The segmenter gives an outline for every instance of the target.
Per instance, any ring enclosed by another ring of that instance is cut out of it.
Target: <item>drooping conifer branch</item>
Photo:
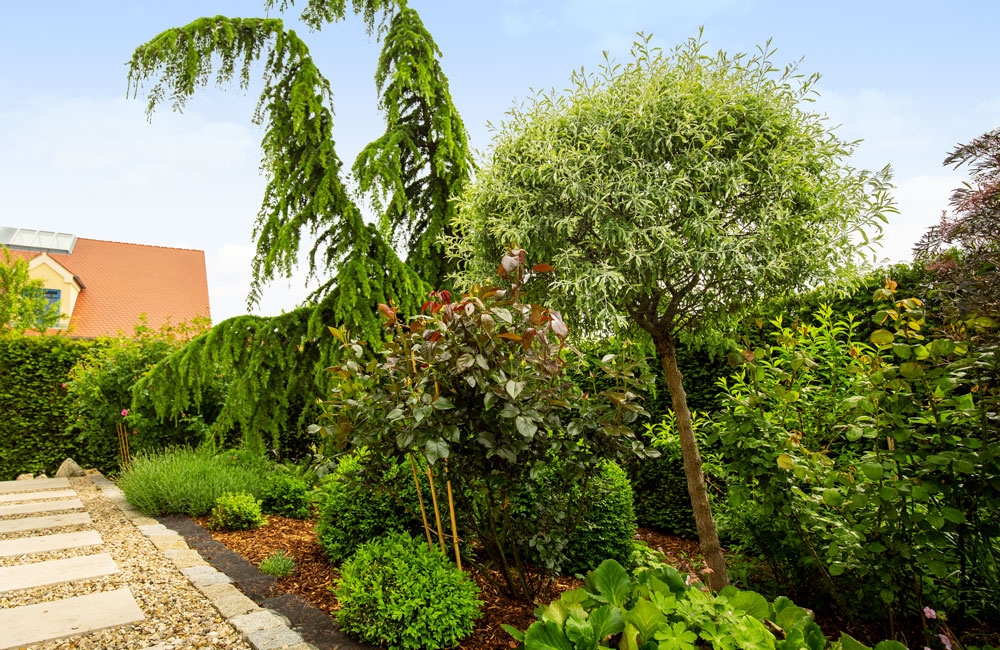
[[[408,250],[407,264],[434,288],[441,288],[445,275],[452,270],[439,240],[440,236],[451,234],[451,223],[457,207],[453,200],[468,181],[472,170],[472,162],[466,129],[451,99],[448,82],[439,63],[441,52],[415,11],[404,7],[392,19],[375,75],[376,84],[381,94],[380,105],[386,120],[386,132],[362,150],[352,169],[361,190],[370,196],[381,217],[383,230],[393,234]]]
[[[348,0],[306,0],[300,4],[304,6],[299,18],[313,29],[318,30],[328,23],[338,22],[346,17],[348,9]],[[354,14],[362,16],[367,32],[372,35],[376,28],[376,19],[381,14],[379,21],[379,28],[383,25],[397,5],[404,6],[406,0],[350,0],[350,6]],[[295,4],[295,0],[265,0],[264,9],[269,12],[273,9],[283,13]]]
[[[257,245],[249,304],[258,302],[262,285],[280,274],[290,276],[298,256],[304,231],[318,238],[309,254],[311,275],[317,274],[318,266],[333,267],[350,249],[355,235],[366,228],[339,175],[343,164],[334,150],[331,91],[329,83],[317,68],[305,44],[278,19],[247,19],[218,16],[196,20],[184,27],[167,30],[134,51],[128,81],[133,93],[147,79],[158,78],[149,95],[149,114],[168,94],[177,110],[197,91],[213,78],[213,59],[219,58],[214,78],[220,84],[237,80],[241,88],[248,88],[251,65],[265,53],[263,87],[254,120],[266,128],[262,144],[262,169],[269,179],[254,230]]]

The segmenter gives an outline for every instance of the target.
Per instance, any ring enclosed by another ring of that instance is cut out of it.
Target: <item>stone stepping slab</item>
[[[57,488],[70,488],[70,484],[68,478],[53,478],[49,479],[42,479],[6,481],[0,482],[0,494],[36,491]]]
[[[73,548],[102,544],[103,541],[98,531],[85,531],[19,538],[10,540],[0,540],[0,557],[6,557],[58,551]]]
[[[75,525],[90,524],[92,520],[87,512],[73,513],[7,520],[0,520],[0,534],[29,531]]]
[[[12,505],[0,506],[0,517],[12,515],[37,513],[64,510],[75,510],[84,508],[83,503],[78,499],[68,499],[64,500],[60,500]]]
[[[71,489],[65,490],[53,490],[37,492],[26,492],[6,494],[0,494],[0,503],[6,503],[35,500],[40,499],[63,498],[69,498],[76,497],[77,493]]]
[[[119,569],[109,554],[102,554],[74,557],[6,567],[0,567],[0,592],[27,589],[89,579],[117,573]]]
[[[96,593],[32,605],[0,609],[0,650],[7,650],[66,637],[83,635],[94,631],[144,620],[144,615],[128,587],[111,591]]]

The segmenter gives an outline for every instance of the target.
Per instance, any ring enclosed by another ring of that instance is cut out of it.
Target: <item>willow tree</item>
[[[597,333],[641,330],[651,339],[664,372],[676,416],[688,489],[712,588],[720,588],[729,582],[709,501],[676,352],[679,336],[723,331],[757,302],[797,288],[843,277],[858,252],[880,228],[891,205],[887,192],[888,169],[874,175],[854,170],[844,162],[853,146],[836,138],[821,117],[802,108],[817,77],[798,77],[793,66],[776,71],[766,49],[756,56],[705,55],[702,42],[694,39],[666,54],[640,41],[626,66],[607,64],[598,75],[575,74],[567,92],[542,94],[511,112],[497,133],[488,160],[470,188],[458,224],[464,238],[455,238],[456,255],[473,261],[471,275],[484,278],[492,271],[498,250],[511,241],[557,268],[550,289],[567,317]]]
[[[151,80],[147,109],[150,119],[157,105],[169,100],[177,110],[209,82],[249,89],[253,66],[263,64],[262,88],[253,121],[264,128],[261,169],[268,181],[253,230],[256,243],[248,305],[257,303],[266,284],[278,276],[290,277],[306,239],[314,239],[308,252],[309,278],[320,278],[320,287],[303,307],[275,319],[237,318],[216,325],[212,332],[164,361],[136,387],[137,395],[154,388],[165,414],[177,415],[196,400],[210,376],[192,370],[193,359],[210,368],[218,364],[234,374],[225,412],[248,433],[278,432],[293,402],[322,394],[322,368],[330,364],[324,346],[305,357],[315,383],[304,386],[289,374],[303,372],[303,359],[293,359],[299,346],[308,351],[332,324],[371,340],[382,335],[374,304],[392,304],[405,313],[415,313],[427,293],[451,270],[435,239],[450,232],[454,208],[451,200],[463,187],[472,169],[465,128],[451,100],[448,82],[439,65],[440,52],[414,11],[399,0],[308,0],[299,18],[316,31],[353,13],[361,15],[367,31],[385,36],[375,77],[387,126],[386,133],[364,149],[354,166],[360,188],[380,210],[380,224],[366,223],[346,184],[344,165],[334,149],[332,88],[318,68],[305,43],[278,18],[200,18],[183,27],[166,30],[134,51],[129,70],[130,93]],[[292,0],[269,0],[264,8],[285,11],[293,6]],[[254,405],[258,399],[277,408],[266,415]],[[396,244],[401,242],[409,254],[405,262],[397,255]]]

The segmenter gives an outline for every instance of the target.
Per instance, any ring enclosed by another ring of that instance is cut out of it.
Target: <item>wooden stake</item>
[[[456,564],[458,569],[461,571],[462,567],[459,550],[459,539],[457,533],[456,519],[452,493],[452,487],[450,479],[447,482],[447,490],[453,539]],[[448,469],[447,459],[445,459],[445,470],[447,475]]]
[[[440,546],[442,553],[445,553],[445,548],[443,531],[434,482],[430,466],[428,463],[427,472],[430,483],[431,494],[433,503]]]
[[[415,482],[423,524],[428,543],[429,549],[433,549],[431,534],[431,530],[427,520],[425,508],[421,490],[415,465],[415,462],[412,451],[409,454],[413,476]]]

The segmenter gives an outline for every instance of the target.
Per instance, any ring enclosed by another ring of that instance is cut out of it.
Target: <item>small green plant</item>
[[[258,471],[238,464],[225,462],[215,457],[212,450],[204,447],[197,449],[182,447],[155,453],[141,453],[134,457],[131,466],[119,477],[118,484],[131,504],[142,513],[151,516],[166,514],[183,514],[194,517],[205,515],[211,511],[217,498],[228,492],[245,492],[257,496],[262,487]]]
[[[436,549],[430,549],[424,540],[411,538],[407,533],[394,533],[362,545],[350,560],[344,563],[336,590],[341,607],[337,616],[345,632],[359,636],[363,640],[385,646],[391,650],[434,650],[453,646],[472,631],[474,620],[481,616],[478,588],[470,577],[456,567]]]
[[[266,518],[262,515],[260,502],[251,494],[242,492],[224,494],[217,498],[211,514],[210,527],[214,530],[244,530],[258,527],[266,523]]]
[[[285,553],[282,549],[273,553],[259,563],[259,568],[262,573],[279,578],[287,577],[294,570],[295,562],[293,558]]]
[[[304,480],[285,472],[274,472],[265,483],[261,497],[263,511],[296,519],[306,519],[309,515],[309,487]]]

